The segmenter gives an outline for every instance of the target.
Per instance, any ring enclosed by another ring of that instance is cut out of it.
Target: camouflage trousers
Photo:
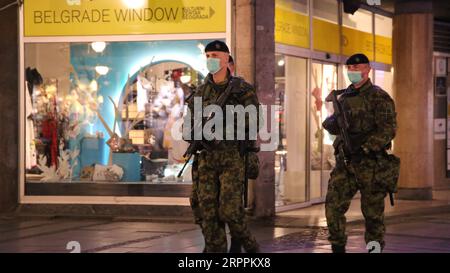
[[[227,242],[225,225],[227,223],[232,237],[240,241],[246,251],[254,251],[259,248],[255,239],[251,234],[246,222],[244,209],[242,200],[244,173],[244,158],[240,156],[237,149],[230,149],[211,152],[204,151],[196,156],[192,169],[193,183],[191,198],[190,199],[196,223],[200,225],[205,241],[205,252],[227,252]]]
[[[374,181],[374,172],[376,165],[376,160],[371,158],[363,158],[361,162],[357,164],[352,163],[348,166],[345,166],[344,162],[338,159],[336,166],[333,170],[329,182],[325,206],[327,223],[329,231],[329,238],[330,243],[338,246],[345,246],[347,241],[346,231],[346,219],[345,214],[348,210],[352,199],[359,189],[361,196],[361,208],[365,221],[365,239],[366,243],[373,241],[379,242],[382,249],[385,245],[384,238],[385,231],[384,218],[384,200],[387,194],[384,188]]]

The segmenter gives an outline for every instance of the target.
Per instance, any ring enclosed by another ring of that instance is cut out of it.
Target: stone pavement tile
[[[107,225],[108,229],[112,228],[115,230],[130,230],[130,229],[143,231],[162,232],[180,232],[186,230],[193,229],[198,226],[194,224],[178,223],[167,223],[145,222],[112,222]]]
[[[62,221],[58,221],[49,225],[29,228],[21,230],[22,229],[7,232],[0,234],[0,243],[7,240],[15,240],[15,239],[39,236],[58,233],[73,229],[76,229],[87,226],[91,226],[100,224],[102,222],[96,221],[68,221],[66,222]]]
[[[44,248],[49,247],[55,248],[55,243],[60,249],[64,249],[69,241],[77,241],[80,243],[82,251],[88,251],[92,249],[106,248],[117,245],[125,245],[128,243],[133,243],[142,240],[149,240],[162,234],[153,233],[151,237],[146,234],[135,233],[123,234],[119,236],[111,234],[111,237],[106,237],[98,236],[97,231],[87,231],[84,233],[79,233],[79,231],[68,231],[66,232],[58,233],[53,235],[49,235],[31,238],[23,239],[14,243],[18,245]],[[8,249],[8,245],[0,244],[0,250]],[[49,241],[52,245],[46,245]]]
[[[134,238],[130,237],[125,239],[115,240],[101,241],[97,241],[94,243],[90,242],[86,243],[80,242],[82,245],[86,252],[98,252],[116,248],[126,248],[141,249],[145,249],[149,247],[145,245],[139,245],[139,243],[142,243],[151,241],[154,237],[144,237]]]
[[[4,248],[0,248],[0,253],[32,253],[38,251],[45,251],[50,253],[57,252],[68,252],[70,251],[66,250],[66,245],[56,246],[44,246],[38,245],[32,246],[28,246],[12,245],[12,246]]]
[[[252,233],[258,241],[263,241],[287,235],[293,233],[299,232],[305,230],[301,228],[294,228],[274,227],[262,227],[255,229],[251,230]]]
[[[316,249],[331,250],[331,245],[327,244],[329,245],[315,245],[314,249],[315,248]]]
[[[141,248],[148,248],[155,245],[155,240],[163,238],[172,235],[169,233],[162,233],[158,235],[153,237],[152,238],[147,240],[143,240],[140,242],[135,242],[127,244],[128,247]]]
[[[410,251],[421,250],[425,251],[428,250],[439,252],[450,252],[450,241],[448,240],[430,239],[432,240],[403,237],[400,238],[396,236],[386,236],[386,249],[394,248],[398,250]]]
[[[146,252],[153,253],[164,252],[162,253],[169,252],[180,252],[183,248],[187,248],[193,246],[203,244],[204,240],[200,230],[194,230],[175,234],[173,235],[160,238],[156,238],[152,240],[145,242],[148,243],[146,247],[142,249]],[[132,247],[136,246],[136,244],[131,244],[126,247]],[[139,246],[146,246],[143,244],[139,244]]]
[[[368,252],[366,248],[356,247],[346,246],[346,252],[349,253],[366,253]]]
[[[113,248],[102,250],[95,253],[137,253],[142,250],[141,248],[137,248],[123,247],[116,247],[118,248]]]
[[[67,250],[63,251],[50,251],[40,250],[36,250],[38,251],[33,251],[30,253],[36,253],[49,254],[64,253],[69,253],[71,252]]]
[[[401,247],[386,247],[384,250],[385,253],[427,253],[426,251],[415,248]],[[430,253],[429,251],[428,253]],[[433,253],[432,251],[431,253]]]
[[[413,222],[414,223],[409,223],[395,224],[388,226],[387,229],[388,234],[393,235],[399,234],[400,235],[415,237],[425,237],[430,239],[435,238],[445,238],[450,239],[450,234],[449,230],[450,226],[445,224],[427,223],[425,229],[423,223]]]
[[[0,234],[5,233],[3,232],[14,231],[20,229],[25,229],[35,227],[39,227],[52,224],[51,221],[42,220],[40,221],[33,220],[31,221],[24,221],[16,220],[14,221],[0,221]],[[1,239],[1,234],[0,237]]]
[[[287,250],[275,251],[272,253],[329,253],[332,251],[330,250],[314,248],[301,248],[299,249],[291,249]]]
[[[95,226],[82,227],[78,229],[81,230],[86,230],[99,231],[110,232],[119,230],[117,228],[117,227],[109,225],[111,224],[109,223],[99,225]]]
[[[203,249],[204,249],[204,245],[202,244],[203,245],[199,245],[191,246],[180,250],[184,253],[202,253]]]
[[[288,226],[292,223],[297,220],[296,218],[292,217],[276,217],[274,221],[276,226]]]

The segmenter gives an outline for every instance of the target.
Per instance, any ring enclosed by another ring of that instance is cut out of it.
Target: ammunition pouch
[[[393,193],[397,192],[397,188],[400,170],[400,158],[392,154],[388,154],[385,152],[376,155],[376,166],[374,172],[374,180],[380,187],[388,192]]]

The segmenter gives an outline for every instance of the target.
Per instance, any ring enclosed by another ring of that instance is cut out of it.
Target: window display
[[[176,179],[176,175],[184,163],[183,155],[188,145],[184,140],[177,140],[172,137],[171,130],[178,120],[182,119],[184,111],[184,100],[203,79],[207,72],[203,49],[209,40],[191,40],[187,41],[86,43],[65,43],[25,44],[25,56],[27,100],[26,105],[26,182],[106,182],[191,183],[190,171],[186,170],[183,177]]]

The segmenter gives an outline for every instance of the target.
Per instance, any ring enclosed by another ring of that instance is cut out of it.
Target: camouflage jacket
[[[389,94],[376,85],[373,85],[369,79],[365,84],[358,89],[355,89],[352,84],[338,99],[348,119],[349,123],[348,131],[353,147],[372,152],[378,152],[389,148],[391,142],[395,136],[397,127],[395,105]],[[339,135],[333,145],[337,151],[342,142]]]
[[[226,103],[226,105],[239,106],[240,104],[244,108],[250,105],[255,106],[257,116],[245,114],[245,138],[248,139],[250,124],[254,123],[258,131],[260,126],[258,117],[262,114],[259,110],[259,101],[254,87],[241,78],[240,79],[240,88],[231,94]],[[224,82],[218,84],[214,83],[211,73],[204,79],[204,83],[198,86],[194,94],[187,103],[191,114],[191,125],[194,125],[194,104],[195,98],[200,98],[202,102],[203,112],[207,106],[214,104],[220,93],[225,91],[232,77],[229,74],[227,78]],[[223,139],[226,140],[226,130],[228,130],[230,126],[234,125],[234,140],[237,140],[237,129],[242,123],[238,122],[236,113],[232,113],[234,116],[234,124],[227,124],[226,119],[226,107],[224,107],[223,112],[223,133],[224,131]],[[230,143],[232,141],[225,141]]]

